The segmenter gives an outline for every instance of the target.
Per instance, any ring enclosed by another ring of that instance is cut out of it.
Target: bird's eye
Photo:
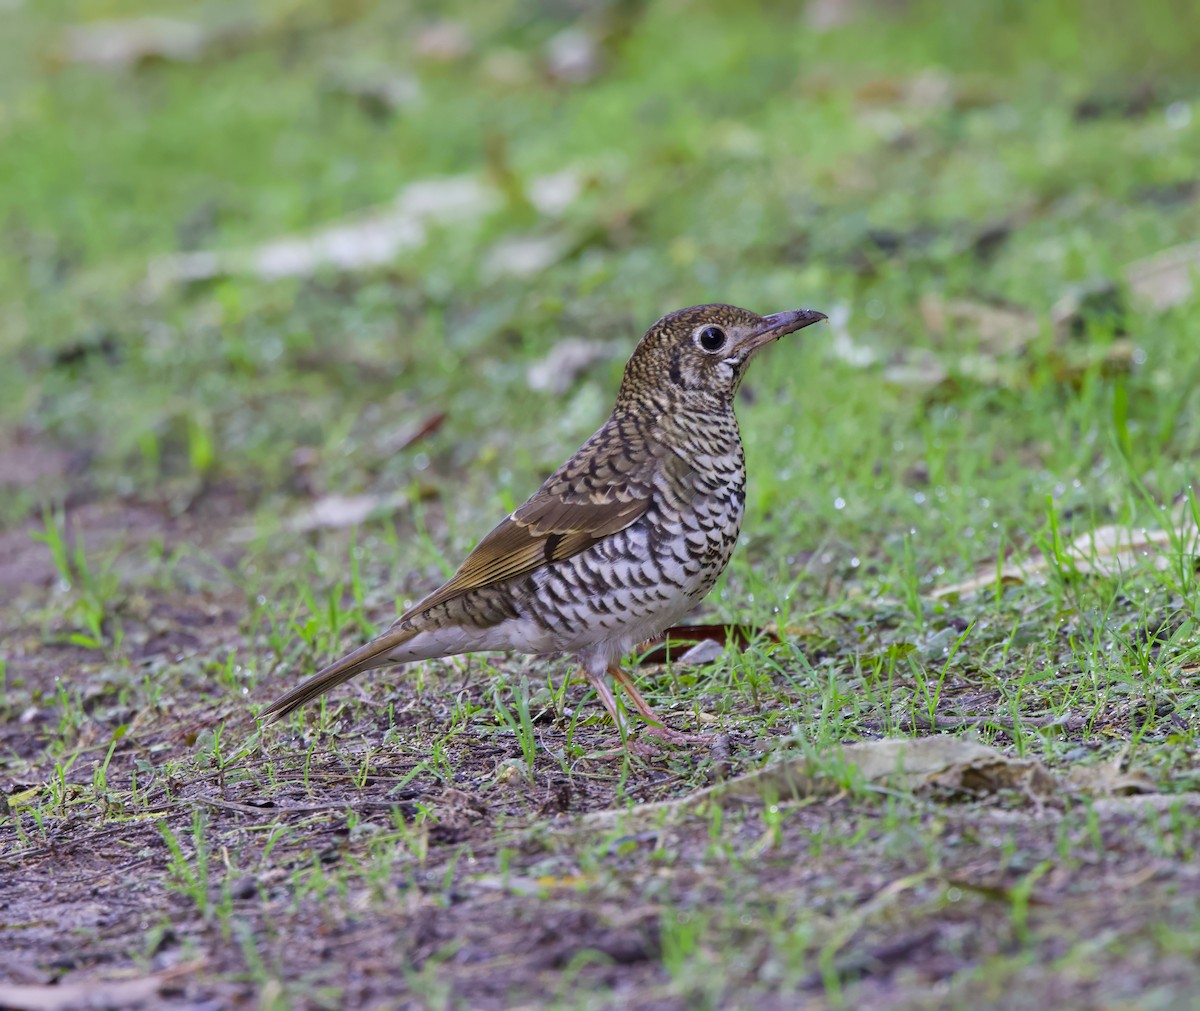
[[[695,336],[699,345],[704,351],[712,353],[720,350],[726,342],[726,335],[723,329],[714,325],[708,325],[700,329]]]

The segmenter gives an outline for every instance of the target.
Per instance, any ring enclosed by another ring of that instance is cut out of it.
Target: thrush
[[[476,651],[508,650],[534,654],[573,653],[603,706],[624,733],[627,728],[606,678],[611,674],[647,723],[647,734],[674,743],[705,739],[666,727],[619,664],[630,649],[675,623],[708,593],[730,559],[741,528],[745,497],[745,459],[733,403],[751,357],[764,345],[827,317],[815,310],[795,310],[764,316],[730,305],[710,304],[681,309],[662,318],[646,332],[628,361],[613,410],[607,421],[525,502],[483,538],[448,581],[398,617],[388,629],[273,701],[259,716],[269,724],[358,674],[374,668]]]

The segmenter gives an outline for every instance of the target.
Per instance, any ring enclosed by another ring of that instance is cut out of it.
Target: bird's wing
[[[397,624],[468,591],[525,575],[547,564],[569,558],[610,535],[628,527],[647,511],[652,499],[655,473],[665,468],[674,487],[689,488],[690,466],[655,440],[627,430],[610,420],[566,463],[556,471],[534,495],[482,539],[447,583],[397,619]]]
[[[661,443],[612,418],[525,503],[482,539],[447,583],[399,617],[389,629],[272,702],[258,717],[268,724],[359,673],[386,663],[387,654],[422,631],[419,623],[412,620],[425,611],[469,591],[527,574],[546,564],[568,558],[600,540],[629,526],[645,513],[653,498],[656,476],[667,479],[676,498],[686,503],[694,493],[691,466]]]

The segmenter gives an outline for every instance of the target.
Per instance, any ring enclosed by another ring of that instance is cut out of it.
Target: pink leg
[[[648,725],[644,732],[648,735],[673,744],[710,743],[714,735],[710,734],[690,734],[675,730],[665,725],[663,721],[649,705],[637,689],[629,675],[617,663],[608,667],[608,673],[612,675],[615,682],[622,687]],[[615,699],[612,704],[615,709]]]
[[[613,694],[603,675],[593,675],[585,669],[585,675],[607,712],[623,734],[624,742],[630,753],[646,756],[655,754],[655,749],[633,739],[627,721],[618,708]],[[609,752],[605,752],[596,757],[615,759],[622,757],[623,752],[619,749]]]

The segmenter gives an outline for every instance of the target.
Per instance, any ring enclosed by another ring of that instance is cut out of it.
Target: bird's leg
[[[669,728],[646,701],[634,684],[632,678],[617,664],[612,664],[608,669],[608,673],[614,678],[614,682],[623,688],[640,714],[648,723],[644,733],[670,743],[678,744],[711,742],[713,734],[689,734]],[[615,700],[612,704],[615,709]],[[610,704],[605,702],[606,707]]]
[[[596,757],[611,759],[621,759],[626,751],[648,757],[654,754],[654,748],[632,739],[628,723],[623,713],[619,710],[614,696],[603,674],[594,674],[584,666],[584,673],[589,683],[593,688],[604,707],[620,731],[622,748],[612,751],[602,753]]]
[[[613,693],[603,675],[595,675],[584,666],[584,673],[589,683],[595,691],[600,701],[612,719],[624,736],[629,733],[628,724],[623,715],[619,710]]]

